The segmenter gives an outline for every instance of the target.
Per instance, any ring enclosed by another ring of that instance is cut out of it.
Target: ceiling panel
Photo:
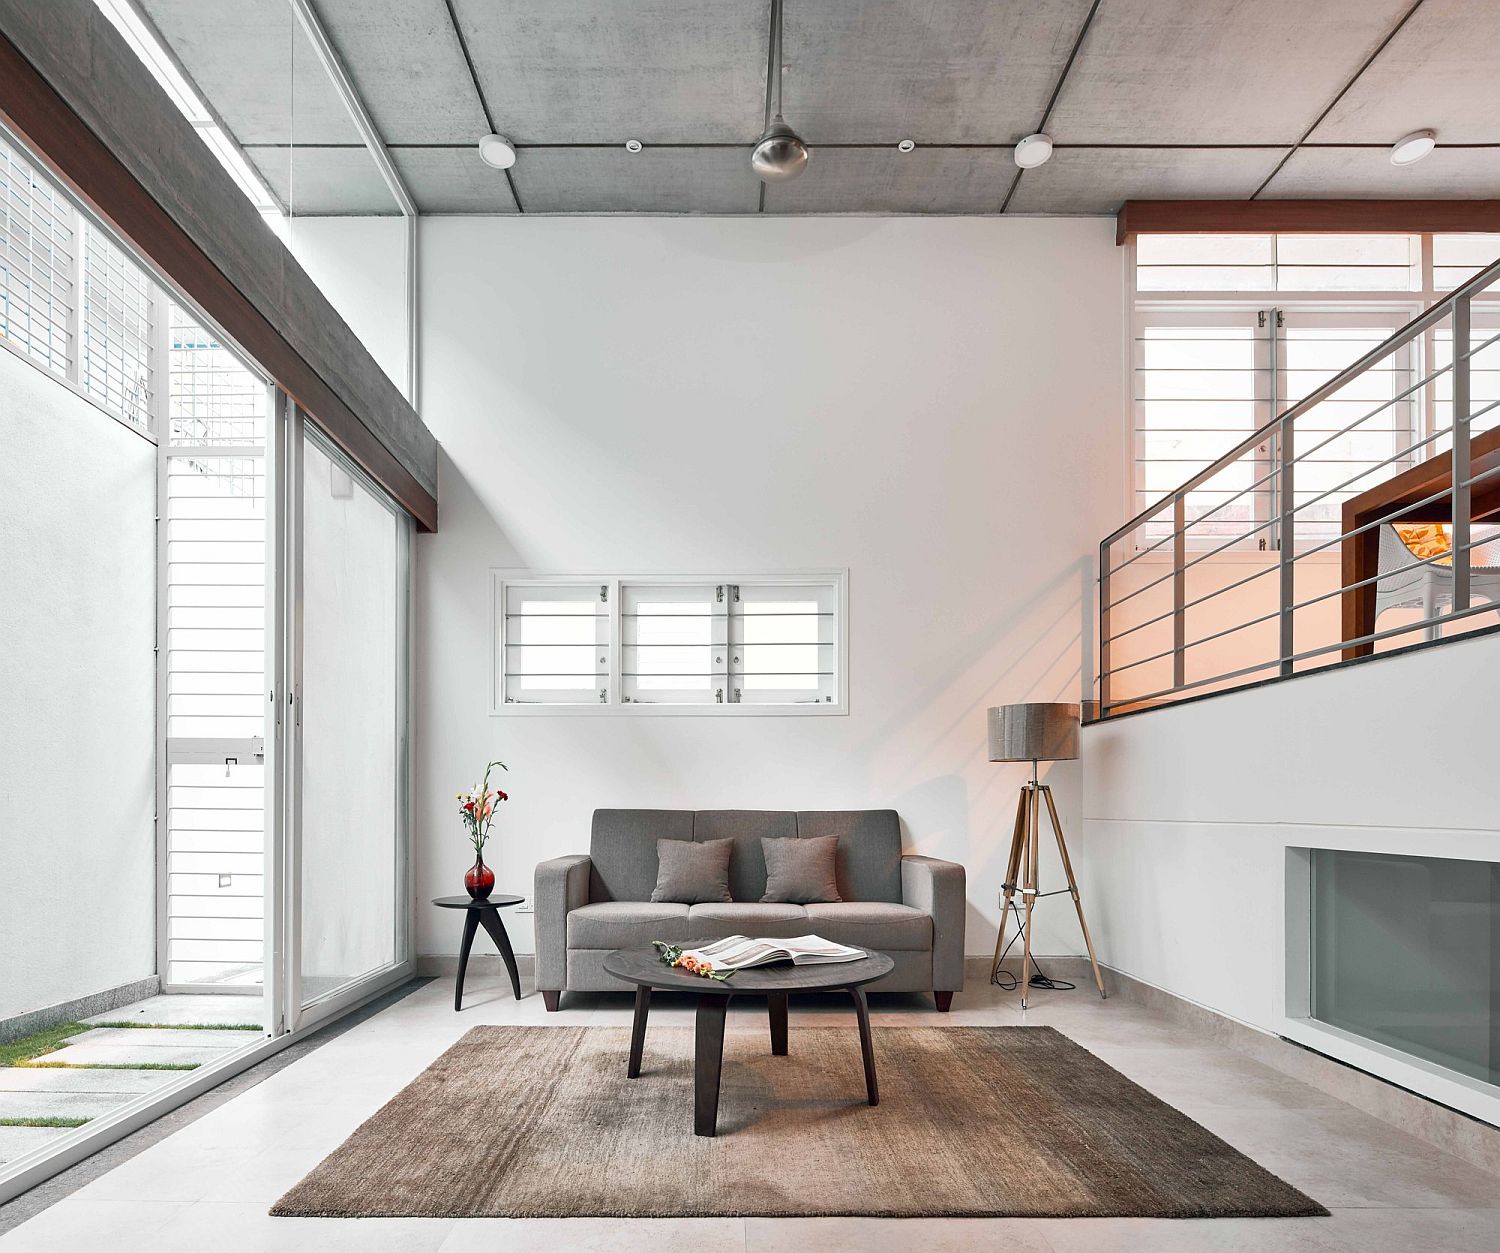
[[[616,145],[610,148],[534,149],[522,151],[512,172],[520,199],[526,213],[756,213],[760,185],[749,166],[749,148],[649,148],[635,155]]]
[[[141,7],[197,87],[241,144],[359,144],[360,136],[343,103],[285,0],[141,0]]]
[[[1493,198],[1500,194],[1500,149],[1438,149],[1415,165],[1400,167],[1391,165],[1387,147],[1372,148],[1300,148],[1266,188],[1267,198],[1390,198],[1442,199]]]
[[[354,148],[300,147],[292,149],[250,149],[246,151],[271,189],[292,216],[399,214],[399,209],[367,149],[362,146]]]
[[[453,0],[495,123],[501,132],[522,143],[611,143],[631,138],[660,144],[752,141],[762,127],[769,28],[769,5],[717,0],[559,0]]]
[[[1125,199],[1193,199],[1248,198],[1286,153],[1286,148],[1210,149],[1059,148],[1046,165],[1024,172],[1008,207],[1008,213],[1035,214],[1114,214]]]
[[[515,213],[517,209],[504,173],[485,165],[479,158],[475,146],[460,148],[391,148],[392,159],[421,213],[472,213],[495,214]]]
[[[381,136],[389,144],[472,143],[489,129],[444,0],[317,0],[317,11]]]
[[[765,212],[783,214],[826,213],[959,214],[997,214],[1016,171],[1009,149],[961,149],[921,148],[905,155],[890,146],[876,149],[833,148],[815,149],[806,172],[794,182],[767,185]]]
[[[1087,13],[1090,0],[1044,0],[1015,4],[978,4],[970,0],[880,0],[870,3],[830,4],[823,0],[789,0],[784,9],[784,114],[810,142],[893,142],[907,137],[932,143],[1010,143],[1035,130]]]
[[[1371,142],[1389,144],[1417,129],[1436,129],[1440,143],[1500,142],[1500,4],[1493,0],[1426,0],[1309,138],[1318,142]]]
[[[1047,127],[1059,143],[1201,144],[1294,143],[1345,85],[1410,6],[1411,0],[1110,0],[1099,7]]]

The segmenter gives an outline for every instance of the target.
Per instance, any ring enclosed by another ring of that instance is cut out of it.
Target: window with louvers
[[[611,611],[608,586],[597,581],[580,583],[512,583],[504,585],[500,599],[501,639],[500,703],[506,705],[573,705],[606,703],[608,696]]]
[[[727,577],[658,576],[645,578],[539,576],[511,579],[496,571],[496,712],[550,707],[645,712],[844,712],[844,575]]]

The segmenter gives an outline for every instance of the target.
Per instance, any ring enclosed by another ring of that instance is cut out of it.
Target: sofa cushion
[[[844,901],[846,902],[808,904],[805,908],[810,932],[837,942],[869,949],[904,951],[930,950],[933,936],[932,921],[929,915],[915,908],[887,902]]]
[[[796,832],[802,838],[834,835],[838,837],[837,879],[840,896],[846,901],[902,902],[901,875],[901,836],[899,818],[895,810],[858,810],[854,811],[803,811],[796,814]]]
[[[649,901],[657,879],[657,839],[693,840],[694,814],[686,810],[601,810],[594,811],[590,849],[590,901]]]
[[[699,941],[718,939],[733,935],[786,938],[810,934],[807,910],[800,904],[747,902],[729,902],[692,905],[689,909],[688,930],[690,940]]]
[[[767,871],[766,889],[761,901],[766,902],[791,902],[795,903],[834,902],[843,899],[837,888],[835,867],[837,852],[836,836],[793,840],[762,840],[762,849]]]
[[[698,811],[694,814],[693,838],[698,841],[725,838],[734,838],[735,847],[730,866],[730,892],[734,901],[759,902],[765,891],[766,873],[760,842],[762,838],[794,838],[798,835],[796,815],[789,811],[758,811],[728,810],[724,811]]]
[[[731,900],[728,884],[730,861],[734,845],[734,840],[724,839],[699,842],[664,839],[657,842],[658,876],[651,897],[652,902],[678,902],[690,905],[709,902],[727,902]]]
[[[658,939],[674,943],[688,938],[689,905],[677,903],[653,903],[641,901],[594,902],[570,911],[567,916],[567,943],[569,948],[610,949],[645,946]]]

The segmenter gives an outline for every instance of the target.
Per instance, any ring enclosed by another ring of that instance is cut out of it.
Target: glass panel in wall
[[[304,1006],[398,960],[400,861],[404,853],[401,813],[403,786],[407,519],[313,434],[301,443],[300,944],[300,996]]]
[[[1312,850],[1312,1016],[1322,1022],[1490,1085],[1500,1082],[1500,864],[1450,859],[1329,850]]]

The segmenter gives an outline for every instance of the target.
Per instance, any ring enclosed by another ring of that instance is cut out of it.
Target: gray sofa
[[[596,810],[588,855],[565,856],[539,864],[535,875],[536,979],[548,1010],[558,1009],[562,991],[625,991],[631,988],[603,971],[603,958],[613,949],[663,942],[704,941],[734,934],[787,937],[815,933],[836,941],[889,953],[896,965],[891,973],[868,990],[932,992],[939,1010],[948,1010],[953,992],[962,989],[966,877],[961,865],[920,856],[902,856],[898,815],[893,811]],[[806,838],[837,835],[837,882],[842,902],[804,905],[760,902],[767,881],[760,838]],[[658,870],[657,839],[706,840],[729,837],[735,841],[728,877],[733,902],[695,905],[650,902]]]

